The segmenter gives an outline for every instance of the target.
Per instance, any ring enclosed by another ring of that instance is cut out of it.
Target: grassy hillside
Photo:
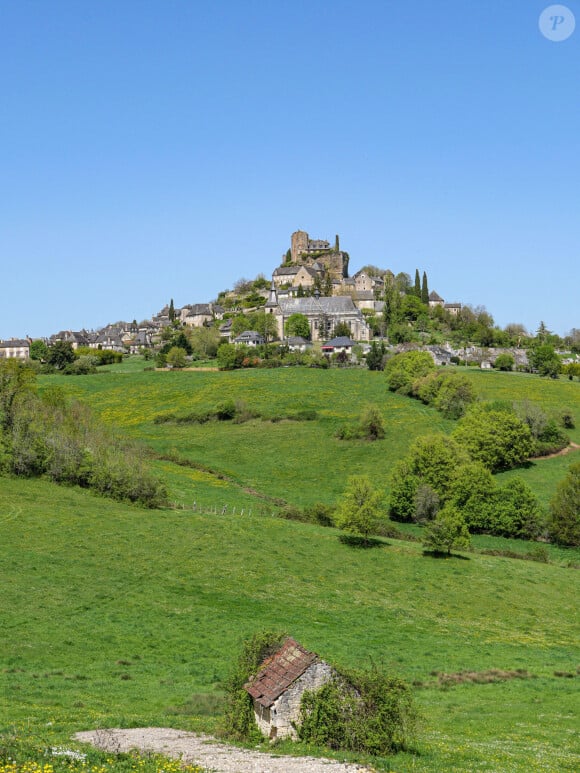
[[[273,371],[253,370],[226,372],[147,372],[135,370],[140,361],[136,357],[104,374],[79,378],[44,377],[42,383],[57,383],[79,398],[88,400],[101,417],[151,446],[159,454],[170,454],[217,470],[238,485],[231,488],[230,506],[235,506],[237,492],[246,487],[302,507],[317,501],[332,503],[340,496],[348,475],[369,471],[386,489],[391,469],[417,436],[439,431],[450,432],[455,424],[419,402],[387,392],[384,373],[361,370],[317,370],[286,368]],[[576,429],[570,431],[571,439],[580,444],[580,383],[561,379],[554,381],[535,376],[464,369],[482,399],[531,400],[550,410],[568,406],[576,415]],[[307,409],[318,411],[317,421],[271,423],[260,419],[236,426],[226,422],[201,425],[153,424],[157,415],[206,410],[227,399],[239,399],[266,417]],[[546,506],[575,454],[565,457],[535,462],[518,471]],[[342,424],[355,422],[368,403],[380,406],[386,427],[386,439],[376,443],[337,440],[335,433]],[[170,480],[173,499],[189,504],[200,499],[200,477],[166,462],[164,469]],[[209,503],[219,507],[225,499],[210,489]],[[212,478],[206,475],[203,481],[210,486]]]
[[[263,627],[281,627],[337,665],[362,666],[379,661],[417,684],[416,696],[425,720],[416,755],[403,754],[380,767],[401,771],[477,770],[528,771],[577,769],[573,752],[578,663],[578,572],[561,567],[471,554],[469,558],[440,560],[424,557],[418,544],[388,540],[381,549],[355,550],[339,542],[336,531],[259,516],[206,515],[187,511],[144,511],[43,482],[0,480],[0,564],[3,580],[0,664],[0,730],[16,729],[42,745],[61,743],[75,730],[104,726],[160,724],[212,729],[221,683],[243,637]],[[434,672],[488,671],[527,671],[530,677],[477,685],[460,676],[457,686],[439,687]]]

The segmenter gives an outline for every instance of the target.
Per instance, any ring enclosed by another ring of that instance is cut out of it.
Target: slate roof
[[[443,302],[444,299],[439,296],[435,291],[431,291],[429,295],[429,301],[436,302]]]
[[[24,347],[29,347],[30,345],[29,341],[24,339],[13,339],[6,341],[0,341],[0,348]]]
[[[325,347],[329,347],[328,346],[337,348],[340,347],[350,347],[354,346],[356,342],[347,336],[340,336],[332,339],[324,344]]]
[[[348,296],[335,296],[331,297],[321,297],[317,299],[313,297],[294,298],[285,300],[280,299],[279,305],[284,315],[289,315],[293,313],[314,314],[327,313],[327,314],[338,313],[352,313],[358,311],[354,305],[352,299]]]
[[[310,652],[305,649],[292,638],[287,638],[280,649],[273,655],[263,662],[257,675],[243,686],[247,691],[262,707],[270,707],[312,664],[318,660],[318,656],[314,653]]]

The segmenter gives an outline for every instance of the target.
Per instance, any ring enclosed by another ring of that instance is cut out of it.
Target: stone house
[[[253,699],[254,714],[256,723],[263,735],[273,740],[278,738],[297,737],[295,726],[299,721],[301,699],[304,691],[319,689],[333,678],[333,669],[314,653],[306,650],[293,639],[288,637],[276,652],[262,663],[258,672],[244,687]]]
[[[322,274],[322,268],[319,269],[314,266],[310,267],[302,265],[300,266],[282,266],[275,269],[272,275],[273,281],[277,289],[283,286],[288,286],[297,288],[301,286],[304,289],[311,288],[314,284],[316,278]]]
[[[461,311],[462,307],[462,303],[445,303],[443,307],[446,311],[455,316],[458,316]]]
[[[255,331],[247,330],[248,331],[243,331],[240,335],[233,339],[233,344],[242,344],[253,347],[264,344],[265,340],[262,335]]]
[[[434,308],[438,306],[444,306],[444,299],[439,296],[435,291],[431,291],[428,300],[428,304],[430,308]]]
[[[323,353],[330,353],[328,354],[343,352],[350,355],[352,352],[352,348],[355,344],[355,341],[346,336],[339,336],[327,341],[321,348]]]
[[[0,341],[0,359],[28,359],[30,352],[30,344],[28,340],[24,339],[13,339],[6,341]]]

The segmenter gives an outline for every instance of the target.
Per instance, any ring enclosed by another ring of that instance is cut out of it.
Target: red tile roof
[[[251,696],[264,707],[270,707],[280,695],[286,691],[290,685],[304,673],[310,665],[319,660],[317,655],[306,650],[292,638],[287,638],[280,649],[273,655],[263,662],[257,675],[243,686]]]

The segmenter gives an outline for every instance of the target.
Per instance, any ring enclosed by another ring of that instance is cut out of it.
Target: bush
[[[255,723],[252,698],[244,688],[245,684],[255,675],[265,658],[275,653],[286,637],[286,634],[278,631],[262,631],[255,634],[243,643],[242,650],[234,667],[225,681],[225,689],[226,695],[224,711],[224,728],[226,736],[239,741],[258,741],[262,739],[261,733]]]
[[[563,545],[580,546],[580,463],[578,462],[570,466],[567,476],[561,481],[550,504],[549,532],[553,541]]]
[[[401,680],[374,668],[368,672],[343,672],[316,691],[306,691],[302,697],[300,711],[300,725],[297,729],[300,740],[334,749],[378,755],[384,755],[408,748],[413,738],[416,726],[417,716],[410,688]]]
[[[499,354],[493,366],[497,369],[501,371],[509,371],[513,370],[515,364],[515,360],[513,356],[507,353]]]
[[[445,552],[450,555],[452,549],[468,549],[470,545],[470,535],[463,516],[458,509],[448,504],[438,513],[434,520],[427,525],[423,542],[425,548],[436,553]]]
[[[416,351],[412,351],[395,355],[386,362],[385,371],[389,388],[391,391],[395,391],[401,394],[411,394],[413,383],[418,379],[425,376],[431,371],[435,369],[433,359],[428,352]]]
[[[485,405],[471,408],[460,421],[452,436],[469,454],[474,461],[479,461],[493,472],[512,468],[522,463],[533,453],[534,447],[532,435],[528,425],[523,422],[511,411],[488,409]]]

